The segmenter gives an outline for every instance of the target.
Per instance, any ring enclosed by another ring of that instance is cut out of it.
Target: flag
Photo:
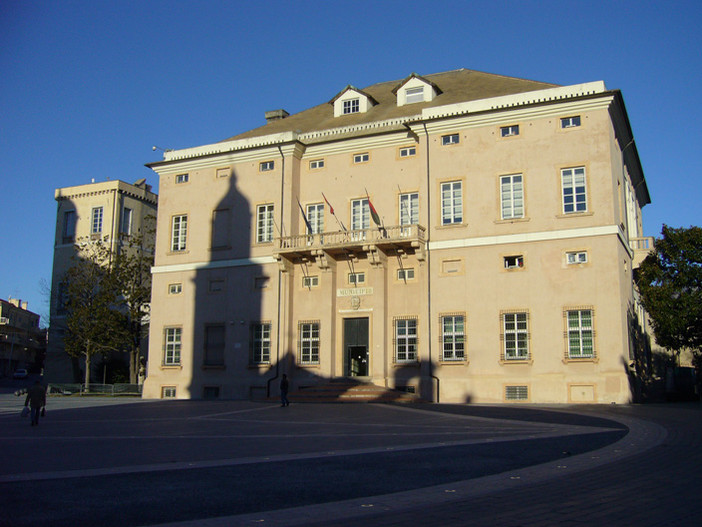
[[[329,202],[324,194],[322,193],[324,200],[328,206],[331,214],[334,215],[334,210],[330,203]]]
[[[308,230],[308,234],[311,235],[313,234],[313,230],[311,225],[308,220],[304,211],[300,203],[298,198],[297,200],[301,213]]]
[[[378,227],[381,227],[381,223],[380,218],[368,195],[368,193],[366,190],[367,194],[368,204],[369,206],[371,215],[373,220]]]

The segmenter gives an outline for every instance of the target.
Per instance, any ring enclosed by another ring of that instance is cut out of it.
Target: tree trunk
[[[131,384],[138,384],[139,361],[139,347],[130,351],[129,361],[130,379]]]
[[[85,367],[85,389],[87,392],[89,388],[90,378],[91,358],[90,349],[86,350]]]

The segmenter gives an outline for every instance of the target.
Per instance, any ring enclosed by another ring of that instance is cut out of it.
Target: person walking
[[[25,401],[24,407],[29,405],[31,410],[31,426],[38,426],[39,422],[40,412],[46,405],[46,390],[39,380],[36,380],[33,386],[29,388]]]
[[[289,406],[289,402],[287,398],[287,395],[289,387],[289,383],[286,374],[283,374],[280,384],[281,407]]]

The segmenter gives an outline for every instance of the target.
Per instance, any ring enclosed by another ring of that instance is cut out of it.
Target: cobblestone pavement
[[[103,403],[70,398],[49,400],[47,416],[36,429],[17,416],[20,404],[0,394],[0,408],[18,411],[0,415],[0,526],[134,525],[206,526],[271,525],[279,526],[422,525],[558,525],[603,523],[607,525],[693,525],[702,514],[698,473],[702,456],[702,407],[698,404],[635,406],[567,406],[545,407],[457,405],[298,404],[283,409],[276,405],[228,401],[190,401]]]

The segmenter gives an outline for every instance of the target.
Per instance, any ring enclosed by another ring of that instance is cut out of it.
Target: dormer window
[[[393,91],[397,98],[397,106],[401,106],[409,104],[431,101],[442,92],[437,85],[415,74],[412,74],[401,82]]]
[[[359,113],[360,109],[359,98],[343,101],[343,114]]]
[[[424,101],[424,87],[414,87],[412,88],[407,88],[405,91],[405,103],[408,104],[420,102]]]

